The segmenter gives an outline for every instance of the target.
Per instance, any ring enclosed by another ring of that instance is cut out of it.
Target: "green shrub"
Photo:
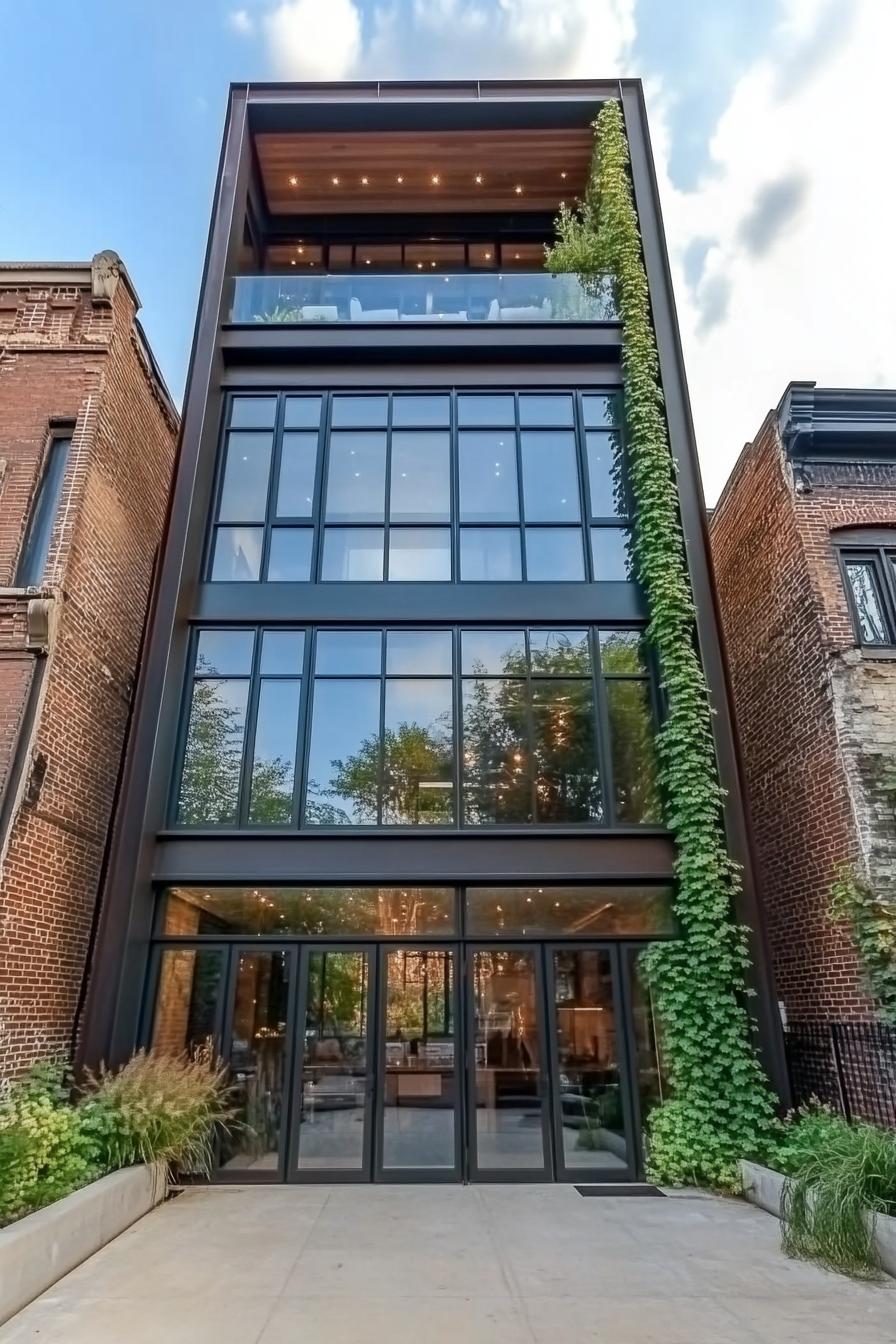
[[[784,1127],[784,1133],[772,1162],[787,1174],[782,1201],[782,1246],[788,1255],[806,1259],[857,1278],[880,1278],[880,1263],[874,1240],[874,1227],[877,1213],[896,1212],[896,1135],[865,1123],[850,1123],[824,1109],[806,1113]]]
[[[0,1225],[53,1202],[94,1179],[102,1172],[94,1145],[82,1126],[80,1113],[71,1105],[65,1081],[65,1067],[60,1064],[43,1064],[11,1086],[8,1096],[0,1105]]]
[[[169,1168],[207,1175],[214,1160],[214,1135],[230,1128],[235,1114],[230,1104],[226,1067],[202,1055],[197,1057],[156,1055],[141,1051],[118,1071],[103,1070],[90,1076],[78,1108],[82,1123],[107,1170],[143,1162],[163,1161]]]

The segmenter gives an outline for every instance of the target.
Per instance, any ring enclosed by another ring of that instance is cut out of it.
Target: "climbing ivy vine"
[[[696,646],[695,614],[686,560],[637,215],[629,175],[628,148],[621,107],[615,99],[604,104],[595,124],[596,142],[591,174],[583,201],[576,209],[561,207],[555,244],[548,250],[546,265],[554,272],[574,272],[597,294],[605,274],[611,277],[621,322],[627,464],[635,504],[634,561],[648,604],[648,637],[656,653],[667,708],[658,737],[658,755],[665,819],[677,845],[675,905],[682,938],[652,945],[644,958],[661,1025],[664,1059],[671,1083],[671,1097],[653,1112],[648,1121],[648,1169],[653,1180],[735,1187],[739,1158],[762,1155],[775,1128],[774,1100],[756,1055],[746,1004],[747,940],[732,914],[740,878],[726,846],[722,792],[717,773],[708,690]]]

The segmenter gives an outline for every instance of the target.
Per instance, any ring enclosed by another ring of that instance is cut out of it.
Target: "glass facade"
[[[180,826],[347,827],[492,827],[506,825],[619,825],[659,823],[653,690],[639,629],[540,628],[323,629],[304,631],[280,627],[257,629],[202,629],[197,633],[175,817]]]
[[[214,582],[453,582],[626,582],[632,578],[621,403],[617,392],[501,392],[239,395],[231,397],[222,448],[208,575]]]
[[[458,1180],[465,1172],[488,1179],[630,1179],[638,1166],[638,1120],[662,1097],[665,1083],[643,953],[651,940],[675,935],[670,889],[664,886],[575,884],[543,887],[179,886],[160,892],[147,1041],[159,1050],[201,1049],[219,1054],[230,1064],[239,1123],[222,1143],[218,1161],[224,1178],[310,1180],[377,1179]]]

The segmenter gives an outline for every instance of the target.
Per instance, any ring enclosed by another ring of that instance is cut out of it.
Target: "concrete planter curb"
[[[150,1166],[140,1165],[111,1173],[64,1198],[0,1230],[0,1324],[8,1320],[66,1274],[117,1236],[161,1201],[166,1194],[166,1175],[163,1163]]]
[[[776,1217],[780,1218],[782,1196],[786,1178],[783,1174],[755,1163],[742,1161],[740,1165],[744,1196],[748,1201]],[[879,1214],[876,1219],[875,1240],[883,1271],[892,1277],[896,1277],[896,1217]]]

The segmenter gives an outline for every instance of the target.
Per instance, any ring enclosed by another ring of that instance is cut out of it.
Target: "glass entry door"
[[[469,1174],[493,1179],[542,1179],[551,1173],[547,1068],[541,947],[537,945],[467,948],[468,1060]]]
[[[549,946],[545,950],[556,1179],[600,1180],[634,1179],[636,1161],[631,1097],[629,1087],[617,947],[583,945]]]
[[[561,945],[480,946],[467,949],[468,1094],[468,1169],[471,1179],[508,1180],[634,1180],[636,1160],[617,947],[580,944]]]
[[[375,948],[338,946],[303,948],[299,987],[298,1024],[295,1040],[296,1074],[289,1167],[290,1180],[368,1180],[371,1168],[374,1077],[374,990]]]
[[[380,947],[380,988],[378,1014],[381,1036],[378,1073],[377,1110],[378,1123],[377,1178],[385,1180],[457,1180],[461,1170],[461,1050],[459,1044],[457,956],[455,947]]]

